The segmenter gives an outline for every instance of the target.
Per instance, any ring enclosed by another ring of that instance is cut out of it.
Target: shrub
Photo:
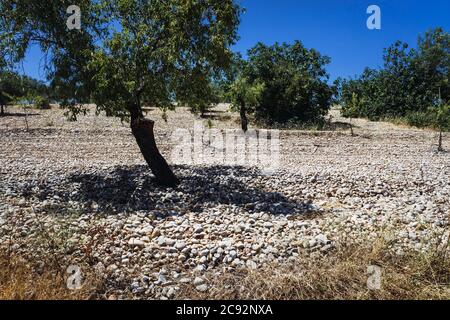
[[[440,129],[442,131],[449,131],[450,129],[450,105],[443,105],[436,108],[432,108],[429,110],[431,110],[433,125],[436,129]]]
[[[35,100],[34,103],[35,107],[42,110],[46,109],[50,109],[51,108],[49,99],[46,97],[40,96],[36,96],[34,100]]]
[[[408,125],[413,126],[420,128],[424,128],[429,127],[440,130],[445,131],[450,131],[450,105],[442,105],[444,106],[432,107],[428,108],[425,112],[410,112],[405,116],[405,120]]]
[[[410,112],[406,114],[405,119],[407,124],[418,128],[423,128],[428,127],[431,125],[432,121],[431,116],[429,112]]]
[[[351,97],[346,104],[342,109],[342,115],[349,118],[358,117],[362,116],[363,115],[359,112],[364,109],[364,102],[363,98],[360,98],[359,94],[356,92],[351,92],[350,91]]]

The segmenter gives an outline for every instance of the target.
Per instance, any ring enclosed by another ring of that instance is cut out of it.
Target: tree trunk
[[[206,108],[202,107],[200,107],[200,116],[201,118],[205,118]]]
[[[147,119],[138,117],[131,120],[131,129],[143,156],[156,178],[159,184],[170,187],[175,187],[179,184],[179,180],[176,177],[166,161],[159,151],[156,144],[154,134],[154,121]]]
[[[4,107],[3,103],[1,106],[0,116],[5,116]]]
[[[247,132],[248,128],[248,120],[246,114],[246,108],[245,103],[242,103],[241,105],[240,112],[241,126],[243,131],[246,132]]]

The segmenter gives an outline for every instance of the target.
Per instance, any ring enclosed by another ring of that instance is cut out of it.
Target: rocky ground
[[[369,244],[383,236],[398,255],[407,249],[422,250],[446,243],[449,236],[450,212],[450,153],[436,153],[436,133],[363,120],[353,120],[355,136],[349,134],[348,121],[341,118],[337,110],[332,111],[333,131],[281,131],[281,166],[273,175],[262,174],[262,167],[232,166],[218,163],[209,165],[178,165],[173,168],[182,181],[177,189],[164,189],[156,185],[141,156],[127,125],[115,119],[86,115],[74,123],[66,122],[60,110],[36,111],[25,117],[22,110],[9,108],[16,115],[0,118],[0,244],[3,249],[42,260],[42,268],[53,255],[62,255],[61,265],[78,265],[95,270],[97,275],[107,280],[106,298],[144,298],[175,299],[181,286],[192,286],[196,291],[207,292],[211,289],[206,275],[225,273],[241,268],[257,269],[268,264],[276,266],[295,262],[299,255],[322,256],[342,242]],[[156,120],[156,138],[163,154],[169,159],[173,146],[171,136],[175,128],[193,129],[195,121],[201,121],[183,108],[169,114],[168,123],[163,122],[158,111],[151,111],[148,116]],[[221,106],[210,117],[209,125],[220,129],[237,128],[236,115],[227,113]],[[447,136],[444,142],[445,149],[450,149]]]

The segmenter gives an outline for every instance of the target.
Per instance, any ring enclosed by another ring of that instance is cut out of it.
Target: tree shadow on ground
[[[325,124],[324,128],[322,129],[325,131],[329,131],[346,130],[350,130],[351,128],[355,129],[359,128],[358,126],[345,122],[336,121],[329,123]]]
[[[38,116],[41,114],[37,113],[31,113],[27,114],[23,113],[13,113],[5,112],[4,114],[0,116],[0,119],[10,117],[27,117]]]
[[[203,119],[215,121],[229,121],[233,118],[232,117],[228,115],[224,116],[207,115],[201,118]]]
[[[215,113],[208,112],[200,116],[201,119],[206,119],[218,121],[227,121],[233,118],[232,117],[230,114],[220,111],[215,111]]]
[[[61,129],[49,128],[29,128],[27,129],[24,124],[24,127],[20,128],[10,128],[0,129],[0,135],[7,136],[13,136],[23,134],[25,134],[29,136],[42,136],[56,134]]]
[[[108,171],[99,170],[83,173],[73,173],[58,181],[44,182],[38,186],[39,193],[30,188],[21,193],[26,197],[36,197],[41,200],[57,198],[59,203],[66,204],[70,202],[76,202],[85,204],[85,211],[90,212],[94,211],[109,214],[123,212],[150,211],[157,211],[163,215],[180,214],[188,212],[200,212],[219,205],[233,205],[244,209],[249,212],[266,212],[272,214],[295,214],[310,213],[314,210],[312,205],[307,202],[301,202],[295,201],[276,191],[268,191],[263,181],[277,178],[258,179],[262,176],[257,170],[239,167],[216,166],[204,167],[180,166],[175,167],[175,172],[180,178],[180,186],[176,189],[167,189],[158,186],[155,181],[147,166],[120,166]]]

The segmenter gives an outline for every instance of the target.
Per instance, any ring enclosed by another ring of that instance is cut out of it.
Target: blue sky
[[[369,1],[361,0],[239,0],[246,10],[239,28],[240,40],[234,47],[235,51],[245,52],[259,41],[269,44],[276,42],[292,42],[297,39],[302,41],[306,47],[316,49],[332,58],[332,62],[327,68],[333,80],[339,76],[343,77],[354,76],[362,72],[366,66],[375,68],[381,65],[383,49],[397,40],[402,40],[412,45],[416,44],[418,34],[437,26],[442,26],[445,30],[450,31],[450,0],[373,0]],[[38,69],[41,55],[38,49],[31,47],[24,65],[25,72],[33,77],[42,78],[44,73]],[[378,5],[381,9],[382,30],[369,30],[366,26],[366,21],[369,16],[366,12],[367,7],[373,4]]]

